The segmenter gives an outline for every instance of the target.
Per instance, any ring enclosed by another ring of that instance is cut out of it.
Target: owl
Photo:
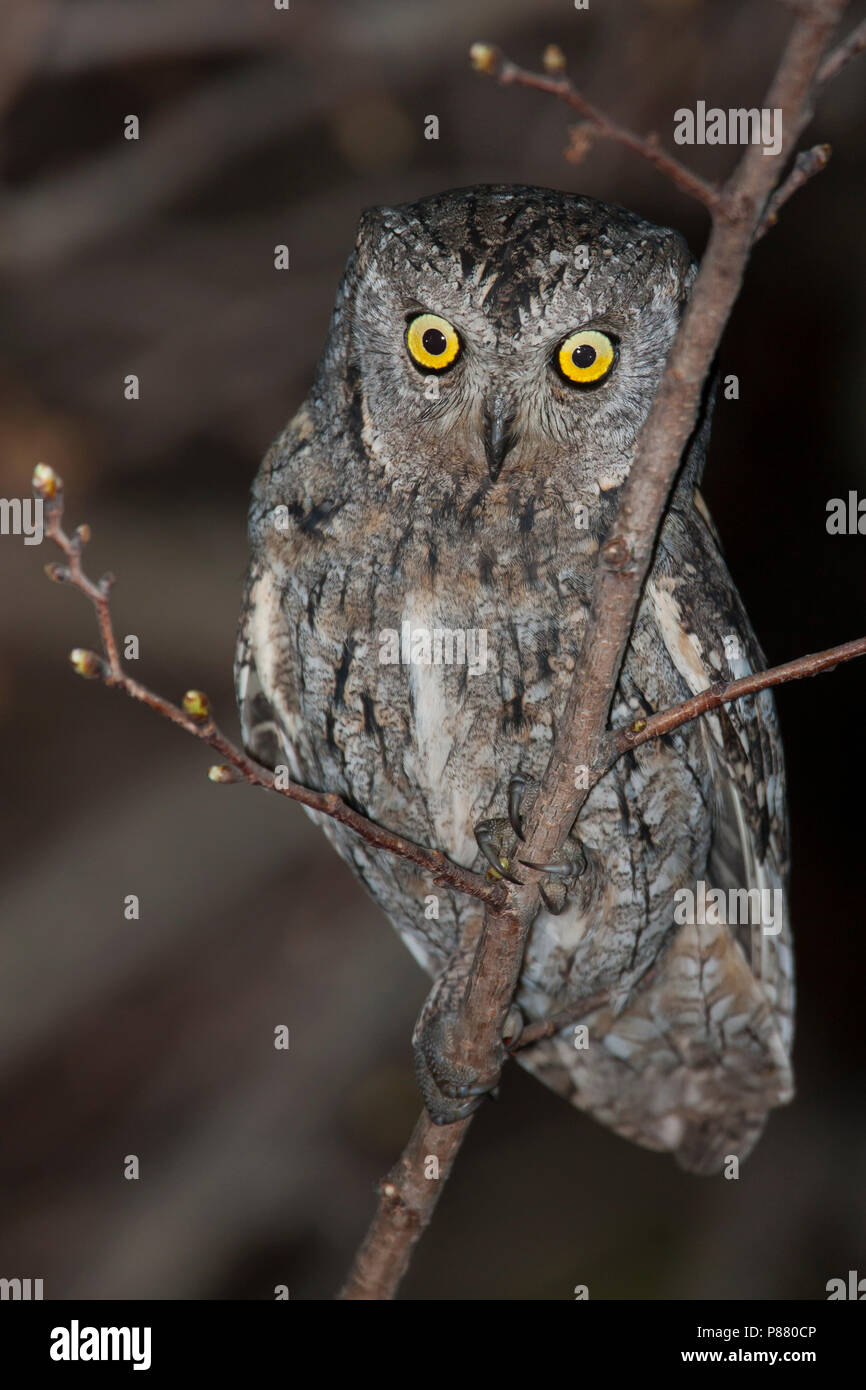
[[[478,871],[519,873],[521,828],[548,760],[581,650],[598,560],[695,276],[693,259],[679,234],[591,198],[531,187],[480,185],[362,214],[310,395],[264,458],[254,485],[249,522],[251,558],[238,638],[236,685],[245,746],[256,758],[313,788],[336,793],[372,820]],[[515,1000],[519,1026],[588,1004],[582,1018],[517,1053],[520,1063],[560,1095],[625,1138],[674,1155],[691,1172],[713,1173],[749,1152],[772,1109],[792,1096],[793,966],[786,902],[788,858],[784,767],[772,696],[765,690],[630,751],[592,788],[558,863],[544,866],[543,896],[529,936]],[[612,704],[612,723],[632,722],[765,664],[699,489],[713,405],[708,391],[667,509]],[[444,1124],[470,1113],[482,1096],[449,1055],[447,1035],[471,965],[459,941],[482,907],[323,817],[322,828],[435,982],[413,1038],[417,1074],[432,1119]]]

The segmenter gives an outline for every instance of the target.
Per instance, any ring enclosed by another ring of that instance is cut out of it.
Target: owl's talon
[[[425,1105],[433,1122],[438,1125],[450,1124],[468,1117],[482,1104],[485,1097],[498,1083],[501,1069],[506,1057],[506,1045],[504,1041],[495,1047],[483,1070],[473,1061],[468,1060],[466,1041],[460,1030],[461,1007],[475,952],[457,951],[435,983],[416,1023],[412,1040],[416,1075]],[[512,1009],[503,1027],[510,1035],[520,1032]]]
[[[496,847],[494,823],[488,821],[478,823],[474,830],[475,838],[479,848],[493,870],[496,877],[501,878],[516,885],[521,886],[523,881],[514,876],[509,872],[510,862],[507,858],[498,853]]]
[[[566,858],[561,861],[547,864],[539,864],[529,861],[518,859],[517,862],[524,866],[546,875],[547,877],[565,881],[573,880],[581,876],[586,868],[586,861],[584,857],[580,863],[575,860]]]
[[[588,869],[588,860],[581,843],[573,834],[566,840],[561,858],[555,862],[542,864],[516,857],[513,835],[520,843],[523,839],[524,809],[531,808],[538,791],[538,783],[518,772],[510,778],[508,785],[508,818],[494,818],[479,822],[474,831],[477,844],[490,866],[487,873],[489,879],[503,879],[519,885],[522,881],[512,872],[513,865],[522,865],[544,875],[546,882],[539,885],[543,905],[552,915],[560,915],[566,908],[569,890]]]
[[[437,1125],[446,1125],[468,1117],[475,1112],[498,1082],[499,1070],[487,1077],[480,1077],[478,1072],[455,1059],[453,1052],[453,1018],[446,1016],[421,1018],[413,1039],[416,1075],[425,1105],[432,1121]]]
[[[529,783],[528,779],[521,774],[516,774],[509,780],[508,793],[508,817],[513,830],[520,841],[524,840],[521,809],[527,787]]]
[[[451,1099],[464,1100],[474,1097],[482,1097],[491,1093],[488,1084],[450,1086],[440,1080],[439,1087],[443,1095]]]
[[[521,859],[516,862],[545,876],[544,881],[539,883],[539,894],[546,910],[556,916],[561,915],[566,909],[569,899],[569,891],[588,870],[588,860],[581,843],[571,835],[566,842],[562,858],[554,862],[542,863]]]

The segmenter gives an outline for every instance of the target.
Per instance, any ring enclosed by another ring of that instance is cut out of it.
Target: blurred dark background
[[[49,462],[67,481],[67,521],[91,523],[90,572],[116,571],[116,627],[141,639],[140,677],[170,696],[199,685],[234,732],[231,657],[246,551],[246,496],[261,453],[306,393],[360,208],[474,182],[532,182],[598,195],[682,230],[697,253],[707,235],[703,212],[619,147],[599,143],[580,166],[564,161],[570,113],[541,94],[501,89],[469,68],[468,44],[487,39],[534,68],[546,43],[560,43],[581,88],[620,121],[670,140],[677,106],[759,106],[791,19],[773,0],[596,0],[582,13],[565,0],[295,1],[287,14],[267,0],[7,0],[0,28],[0,494],[26,497],[34,463]],[[208,752],[140,708],[72,675],[67,649],[95,643],[94,617],[80,595],[50,588],[41,572],[49,551],[0,540],[3,889],[0,911],[0,1276],[44,1278],[46,1297],[269,1298],[281,1283],[298,1299],[332,1295],[372,1214],[374,1183],[400,1151],[418,1111],[408,1037],[429,982],[302,812],[252,789],[210,785]],[[407,1298],[567,1298],[584,1282],[593,1298],[823,1298],[827,1279],[866,1267],[863,819],[865,667],[858,663],[778,694],[791,786],[799,976],[798,1099],[775,1117],[738,1182],[697,1179],[601,1130],[515,1068],[477,1120],[402,1292]],[[706,488],[736,578],[772,663],[863,633],[864,537],[826,535],[827,499],[865,488],[864,58],[823,95],[807,139],[833,144],[831,166],[791,203],[757,251],[721,353],[721,370],[740,376],[740,400],[719,403]],[[734,150],[682,150],[704,176],[724,176]],[[273,270],[274,244],[290,246],[291,271]],[[290,1026],[291,1051],[274,1051],[273,1028]],[[121,138],[127,114],[140,115],[141,140]],[[141,400],[124,400],[126,374],[141,376]],[[124,920],[123,898],[140,895],[141,920]],[[140,1181],[123,1179],[124,1155],[139,1155]],[[440,140],[423,139],[425,115],[439,115]]]

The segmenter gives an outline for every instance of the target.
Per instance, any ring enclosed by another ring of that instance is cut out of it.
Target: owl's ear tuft
[[[356,242],[359,246],[365,243],[375,236],[377,232],[382,226],[385,218],[390,209],[382,207],[367,207],[362,210],[359,220]]]
[[[359,266],[364,269],[369,265],[371,258],[379,254],[385,241],[394,234],[400,235],[407,226],[406,220],[399,209],[386,206],[365,208],[361,214],[358,225],[355,248],[356,259]]]
[[[698,272],[698,264],[694,259],[690,259],[685,272],[682,283],[681,304],[684,308],[685,303],[689,297]]]
[[[670,235],[670,262],[676,282],[676,296],[682,309],[689,296],[698,270],[698,265],[684,237],[678,232],[672,231]]]

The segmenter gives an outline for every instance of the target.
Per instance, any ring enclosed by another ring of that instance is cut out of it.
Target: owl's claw
[[[517,1006],[512,1005],[503,1024],[501,1040],[485,1063],[483,1072],[476,1062],[470,1060],[465,1037],[461,1030],[461,1006],[474,960],[474,948],[457,950],[435,983],[419,1015],[412,1039],[417,1080],[427,1109],[433,1122],[438,1125],[450,1124],[468,1117],[481,1105],[486,1096],[494,1097],[508,1049],[515,1044],[524,1026],[523,1014]]]
[[[511,826],[519,840],[523,841],[523,823],[521,810],[526,790],[529,785],[529,780],[521,774],[516,774],[509,780],[508,793],[508,815]]]
[[[514,836],[522,842],[526,808],[530,810],[538,791],[538,783],[518,772],[510,778],[508,785],[508,817],[488,819],[476,825],[474,834],[479,848],[490,866],[488,878],[503,879],[516,884],[522,883],[513,873],[514,865],[524,866],[544,876],[545,881],[539,884],[540,895],[545,908],[553,915],[560,915],[566,908],[570,891],[588,869],[588,858],[580,841],[573,834],[566,840],[560,859],[549,863],[537,863],[517,857]]]
[[[474,829],[475,838],[479,848],[491,867],[491,877],[500,878],[519,886],[523,883],[509,872],[510,862],[508,858],[497,852],[496,843],[496,823],[491,821],[482,821]]]
[[[567,858],[560,861],[547,864],[539,864],[518,858],[517,862],[522,865],[544,874],[548,877],[565,881],[573,880],[579,877],[586,870],[586,860],[582,855],[580,860]]]
[[[567,843],[572,852],[564,856],[562,860],[544,864],[539,864],[531,861],[519,859],[518,863],[545,875],[548,882],[539,884],[539,893],[546,908],[552,915],[561,915],[568,903],[568,890],[587,869],[587,861],[581,847],[571,838]]]
[[[442,1125],[454,1123],[471,1115],[496,1088],[504,1055],[496,1059],[496,1070],[486,1077],[459,1060],[460,1052],[454,1033],[455,1016],[448,1008],[440,1014],[428,1004],[418,1021],[413,1039],[416,1078],[426,1107],[434,1124]]]

